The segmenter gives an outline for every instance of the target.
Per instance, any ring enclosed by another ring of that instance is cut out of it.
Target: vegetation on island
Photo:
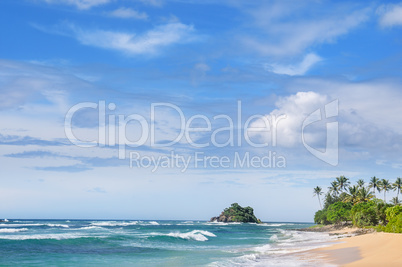
[[[355,185],[351,185],[350,179],[343,176],[339,176],[328,186],[328,191],[325,195],[320,186],[315,187],[313,191],[313,196],[318,198],[319,204],[321,209],[316,212],[314,218],[314,222],[321,225],[338,224],[349,222],[358,227],[374,227],[380,231],[396,233],[402,233],[402,206],[399,197],[402,186],[402,179],[398,177],[394,183],[386,179],[380,179],[373,176],[367,186],[363,179],[358,180]],[[387,203],[386,199],[387,195],[391,190],[397,191],[397,196]],[[383,200],[376,197],[376,192],[379,193],[383,192]],[[323,208],[321,204],[321,196],[324,195]]]
[[[254,214],[254,209],[248,206],[246,207],[241,207],[238,203],[234,203],[229,207],[224,209],[224,210],[220,215],[216,217],[212,217],[210,221],[213,222],[228,222],[257,223],[261,223],[261,222]]]

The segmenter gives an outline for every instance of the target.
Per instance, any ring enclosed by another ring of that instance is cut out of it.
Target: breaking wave
[[[26,228],[20,228],[14,229],[16,228],[12,229],[14,228],[3,228],[5,229],[0,229],[0,233],[12,233],[25,231],[29,230]]]
[[[189,240],[202,241],[206,241],[208,240],[207,236],[210,237],[216,237],[216,235],[210,232],[202,230],[193,230],[193,231],[185,233],[176,232],[166,233],[168,234],[162,233],[152,233],[149,235],[154,236],[166,236],[184,239]]]

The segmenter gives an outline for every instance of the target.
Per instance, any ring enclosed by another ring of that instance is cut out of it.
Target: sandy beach
[[[341,239],[331,246],[314,250],[311,252],[313,257],[318,257],[325,259],[328,263],[340,266],[402,266],[402,234],[375,232],[373,233],[350,237],[348,237]],[[342,232],[341,230],[336,233]]]

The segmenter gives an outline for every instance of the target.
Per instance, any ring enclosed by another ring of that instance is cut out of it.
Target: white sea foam
[[[117,226],[117,222],[113,222],[107,221],[105,222],[92,222],[91,225],[96,226]]]
[[[51,239],[58,240],[71,239],[84,238],[95,237],[93,236],[83,235],[73,233],[75,234],[45,234],[25,235],[0,235],[0,239],[17,240],[34,240]],[[105,238],[105,236],[96,236],[96,238]]]
[[[302,259],[294,254],[296,252],[304,252],[313,249],[330,245],[328,242],[333,238],[326,233],[304,232],[279,229],[279,233],[271,236],[270,240],[272,243],[254,247],[246,250],[236,251],[234,253],[245,253],[247,254],[229,260],[214,262],[208,266],[318,266],[329,266],[317,259],[310,259],[307,257]]]
[[[0,229],[0,233],[12,233],[26,231],[29,229],[25,228],[20,228],[14,229],[16,228],[2,228],[4,229]]]
[[[295,266],[302,267],[333,267],[335,266],[324,262],[320,259],[298,258],[297,256],[291,255],[281,255],[280,257],[276,256],[268,258],[262,256],[258,254],[250,254],[248,255],[244,255],[230,260],[218,262],[214,262],[208,265],[212,267],[231,267],[236,266],[240,267],[244,266],[263,267],[268,267],[270,266],[275,267],[279,266],[284,267]]]
[[[57,227],[61,227],[68,228],[69,226],[65,224],[46,224],[38,223],[28,224],[24,223],[22,224],[0,224],[0,227],[25,227],[42,226]]]
[[[69,228],[69,226],[65,224],[45,224],[46,226],[53,227],[58,227]]]
[[[207,236],[212,237],[216,237],[216,235],[208,231],[200,230],[195,230],[195,231]]]
[[[273,227],[277,227],[290,225],[294,225],[296,224],[288,223],[264,223],[260,224],[256,224],[259,226],[264,226]]]
[[[45,224],[34,223],[36,224],[0,224],[0,227],[23,227],[38,226],[42,226]]]
[[[280,235],[278,236],[279,238],[278,245],[285,246],[293,246],[296,241],[299,244],[306,244],[311,243],[326,242],[331,240],[335,238],[327,233],[311,232],[304,232],[293,230],[287,230],[279,229]]]
[[[127,226],[136,225],[140,223],[138,221],[126,222],[108,221],[103,221],[101,222],[92,222],[91,225],[98,226],[108,226],[112,227],[117,226]]]
[[[269,244],[267,244],[262,246],[256,247],[252,250],[259,252],[263,252],[262,253],[267,251],[272,250],[272,246]]]
[[[278,240],[278,236],[275,234],[271,236],[270,239],[270,240],[275,242],[276,241]]]
[[[193,231],[185,233],[175,232],[167,233],[152,233],[149,235],[154,236],[167,236],[179,238],[189,240],[202,241],[206,241],[209,239],[205,236],[212,237],[216,237],[216,235],[208,231],[200,230],[193,230]]]
[[[229,223],[222,222],[212,221],[214,222],[208,222],[204,224],[206,225],[229,225]]]
[[[138,223],[138,221],[132,221],[134,222],[129,222],[117,223],[116,226],[128,226],[137,225]]]
[[[85,226],[87,227],[82,227],[77,229],[78,230],[83,230],[98,229],[104,229],[102,227],[98,226]],[[71,230],[75,230],[75,229],[71,229]]]
[[[144,226],[155,225],[160,225],[160,223],[159,223],[155,221],[143,222],[145,221],[132,221],[128,222],[110,221],[100,221],[96,222],[92,222],[91,225],[98,226],[108,226],[113,227],[120,226],[122,227],[136,225]],[[163,225],[172,225],[170,224],[161,224]]]

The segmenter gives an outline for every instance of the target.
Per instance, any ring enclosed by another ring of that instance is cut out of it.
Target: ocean
[[[187,266],[323,266],[319,259],[311,259],[307,257],[300,257],[300,252],[327,245],[330,240],[334,238],[325,233],[304,232],[293,230],[312,226],[307,223],[265,223],[261,224],[241,223],[214,223],[202,221],[136,221],[128,220],[124,221],[98,220],[11,220],[0,224],[0,266],[7,266]]]

